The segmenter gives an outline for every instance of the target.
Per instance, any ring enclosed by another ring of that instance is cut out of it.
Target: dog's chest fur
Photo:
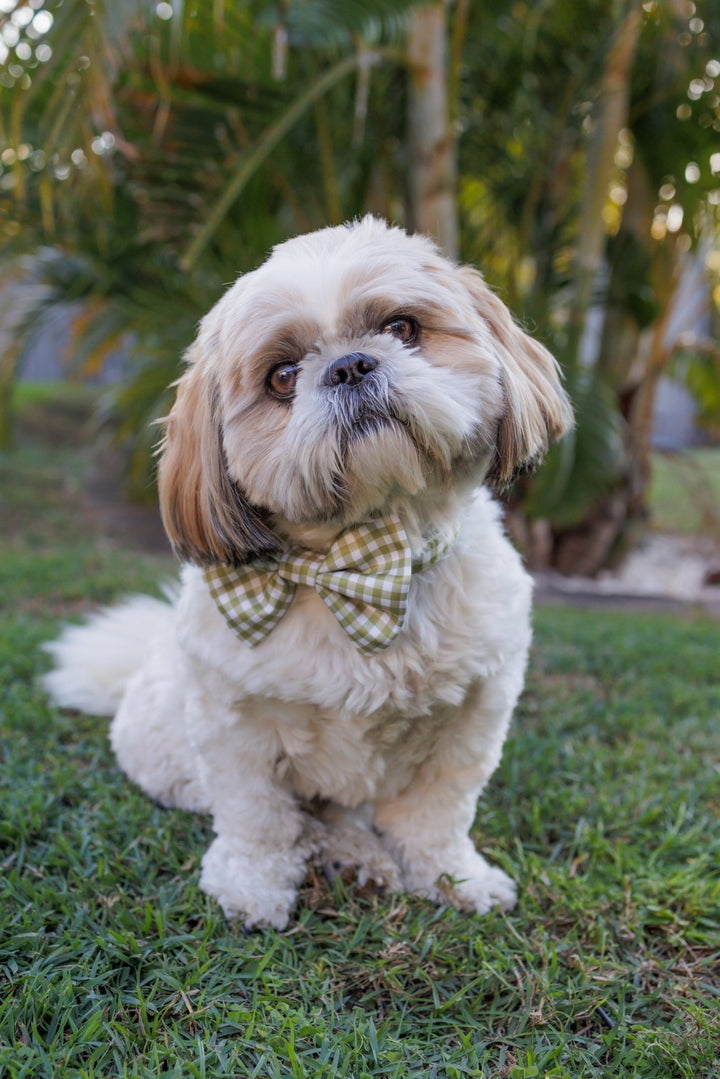
[[[275,734],[277,768],[301,797],[323,796],[351,805],[378,795],[388,783],[398,789],[431,751],[438,728],[458,721],[468,694],[505,666],[515,667],[521,679],[529,640],[530,585],[519,559],[500,529],[495,506],[483,495],[475,503],[457,543],[448,556],[413,579],[407,623],[399,639],[388,649],[372,657],[360,655],[313,589],[300,588],[289,611],[264,642],[250,650],[224,624],[197,570],[187,570],[180,614],[181,644],[191,658],[194,679],[206,679],[216,697],[220,689],[238,725]]]

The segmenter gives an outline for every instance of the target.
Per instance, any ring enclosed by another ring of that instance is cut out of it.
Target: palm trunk
[[[452,128],[448,95],[448,77],[446,7],[444,0],[414,10],[410,16],[408,36],[408,56],[410,68],[408,102],[408,167],[410,226],[433,237],[448,257],[457,259],[459,246],[456,198],[456,139]]]
[[[575,349],[577,354],[584,329],[587,312],[592,300],[593,289],[603,262],[606,238],[603,212],[607,199],[620,132],[627,125],[632,67],[641,28],[642,10],[639,2],[630,9],[618,29],[609,52],[597,102],[595,132],[589,148],[586,169],[586,181],[581,212],[571,319]]]
[[[642,24],[642,4],[634,3],[618,27],[608,55],[597,101],[594,133],[588,152],[585,187],[581,211],[573,300],[571,305],[569,362],[578,366],[588,311],[592,305],[594,290],[605,261],[607,237],[603,213],[607,200],[620,132],[627,125],[632,69]],[[552,560],[555,567],[565,574],[593,575],[611,559],[627,526],[633,487],[632,445],[629,444],[618,463],[618,480],[612,490],[598,496],[584,520],[572,528],[561,530],[553,537]],[[622,312],[605,310],[604,342],[589,359],[603,382],[610,373],[609,366],[615,367],[610,381],[620,398],[623,375],[617,373],[618,360],[614,348],[622,348],[623,356],[619,365],[626,374],[637,347],[640,329]]]

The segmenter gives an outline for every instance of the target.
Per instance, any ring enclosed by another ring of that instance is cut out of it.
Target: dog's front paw
[[[517,889],[514,881],[500,869],[490,866],[478,854],[478,859],[481,864],[471,875],[461,879],[444,874],[436,881],[435,890],[441,898],[460,909],[484,915],[494,908],[509,912],[515,905],[517,900]]]
[[[287,925],[297,897],[298,886],[305,874],[305,860],[303,852],[295,850],[274,852],[260,851],[236,844],[219,835],[203,857],[200,884],[203,891],[217,900],[229,920],[240,921],[249,929],[264,927],[284,929]]]
[[[517,890],[514,881],[501,870],[488,864],[469,841],[454,849],[450,846],[444,851],[427,850],[414,853],[410,858],[406,847],[403,860],[404,882],[407,890],[439,903],[448,903],[464,911],[485,914],[495,907],[506,912],[514,907],[517,899]]]

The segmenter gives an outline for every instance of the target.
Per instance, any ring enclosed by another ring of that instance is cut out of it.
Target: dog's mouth
[[[333,392],[331,402],[334,419],[337,425],[343,450],[360,441],[371,438],[390,428],[402,429],[412,441],[416,442],[410,421],[386,378],[373,374],[365,377],[359,385],[343,386]]]
[[[408,424],[402,417],[393,410],[383,411],[370,407],[359,407],[346,434],[347,443],[354,443],[366,439],[372,438],[389,428],[403,428],[408,435],[412,437]]]

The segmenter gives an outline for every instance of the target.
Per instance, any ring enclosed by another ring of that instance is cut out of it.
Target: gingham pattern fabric
[[[293,549],[276,558],[270,557],[237,567],[215,565],[205,568],[204,576],[214,600],[230,626],[240,638],[253,648],[268,635],[287,611],[299,585],[314,587],[357,648],[368,655],[381,651],[395,639],[405,622],[411,575],[435,562],[446,552],[456,536],[437,532],[431,537],[418,558],[412,560],[408,539],[400,520],[393,514],[376,521],[357,526],[340,535],[326,555]]]

